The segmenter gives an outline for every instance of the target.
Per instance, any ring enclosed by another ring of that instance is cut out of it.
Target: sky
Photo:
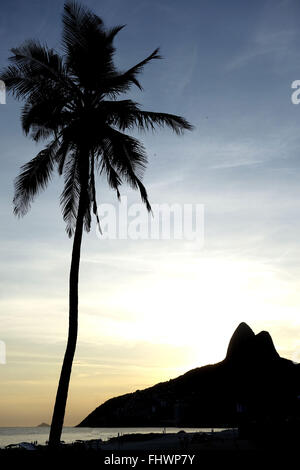
[[[129,97],[140,103],[144,109],[167,112],[183,116],[196,127],[180,138],[168,130],[139,135],[147,150],[149,163],[144,179],[152,204],[200,204],[204,209],[204,240],[102,239],[94,226],[83,238],[80,278],[79,335],[70,388],[65,425],[76,425],[97,406],[110,397],[134,391],[177,376],[193,368],[223,360],[232,333],[241,321],[247,322],[255,333],[268,330],[281,356],[300,363],[300,183],[300,106],[292,103],[292,81],[300,79],[299,25],[300,5],[297,0],[187,0],[82,0],[111,27],[120,24],[127,25],[116,37],[116,63],[123,71],[141,60],[159,46],[164,60],[149,63],[141,76],[144,92],[132,88]],[[21,104],[8,95],[6,104],[0,105],[1,153],[0,191],[1,229],[0,340],[6,344],[6,364],[0,364],[0,426],[31,426],[50,421],[66,341],[68,313],[68,276],[72,243],[66,235],[59,204],[63,181],[56,176],[45,192],[37,197],[26,217],[18,220],[12,213],[13,183],[21,165],[35,156],[42,147],[23,135],[20,123]],[[32,37],[60,51],[62,0],[11,0],[2,2],[0,22],[0,65],[5,67],[11,48]],[[97,188],[99,205],[112,204],[117,208],[116,196],[100,177]],[[122,185],[121,192],[131,204],[139,202],[139,194]]]

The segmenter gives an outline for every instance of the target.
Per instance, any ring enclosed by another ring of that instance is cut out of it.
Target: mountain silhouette
[[[245,323],[241,323],[235,331],[229,343],[226,358],[227,361],[243,362],[244,363],[256,361],[269,361],[281,358],[280,357],[276,350],[271,337],[269,333],[265,331],[261,331],[256,336],[250,327]]]
[[[291,361],[280,357],[268,332],[262,331],[256,335],[246,323],[241,323],[235,331],[229,343],[225,359],[219,363],[194,369],[176,378],[133,393],[129,393],[109,400],[98,407],[77,426],[99,427],[112,426],[208,426],[236,425],[242,414],[250,419],[284,419],[299,413],[300,378],[300,364],[295,364]]]

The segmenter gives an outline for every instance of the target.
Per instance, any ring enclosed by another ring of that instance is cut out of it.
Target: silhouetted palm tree
[[[157,49],[144,60],[125,72],[117,70],[113,61],[114,52],[113,39],[123,26],[105,29],[102,20],[88,9],[73,2],[65,2],[63,17],[62,55],[34,40],[27,41],[19,47],[12,49],[11,65],[2,72],[1,78],[16,98],[25,100],[21,119],[24,132],[36,141],[47,140],[47,145],[30,161],[23,166],[15,182],[14,213],[19,216],[26,214],[36,194],[46,187],[55,169],[66,178],[60,200],[68,237],[74,236],[69,282],[69,325],[68,340],[56,397],[49,440],[49,445],[56,445],[60,442],[73,359],[76,347],[78,323],[78,278],[83,227],[89,232],[91,224],[91,211],[95,214],[98,222],[95,180],[96,172],[105,173],[109,184],[120,197],[119,188],[123,180],[138,190],[149,212],[151,208],[146,190],[141,180],[147,161],[143,145],[135,138],[123,132],[134,128],[153,129],[157,126],[168,126],[178,134],[192,127],[186,120],[178,116],[141,110],[138,104],[130,100],[115,100],[119,95],[129,90],[133,84],[142,89],[137,77],[149,60],[160,58]]]

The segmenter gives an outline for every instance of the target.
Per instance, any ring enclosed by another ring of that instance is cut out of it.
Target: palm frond
[[[139,128],[143,130],[155,130],[155,126],[162,127],[168,127],[172,129],[177,135],[183,134],[184,130],[193,130],[193,126],[184,118],[176,115],[165,113],[146,111],[141,110],[137,114],[137,123]]]
[[[60,147],[56,153],[56,159],[58,166],[58,172],[61,176],[64,170],[66,159],[69,151],[73,148],[72,144],[64,131],[63,130],[62,134]]]
[[[0,79],[5,82],[6,90],[12,93],[12,95],[19,99],[27,98],[28,95],[33,94],[40,89],[41,85],[41,77],[37,75],[31,75],[29,66],[25,66],[19,67],[11,65],[1,71],[0,75]]]
[[[23,216],[27,213],[36,194],[37,194],[46,187],[51,177],[54,168],[55,158],[55,151],[59,142],[54,141],[41,151],[30,161],[21,167],[22,171],[15,181],[15,192],[13,201],[14,207],[14,213],[19,216]]]
[[[19,99],[31,97],[31,100],[38,92],[42,97],[46,91],[50,92],[51,90],[59,87],[61,94],[67,95],[67,93],[75,99],[80,99],[80,90],[75,86],[70,78],[65,64],[63,58],[54,51],[34,40],[28,40],[20,46],[12,49],[13,55],[9,59],[12,64],[1,72],[2,79],[6,83],[8,91],[10,91]]]
[[[66,52],[66,64],[79,85],[91,90],[98,89],[104,76],[108,74],[115,73],[115,69],[113,61],[113,55],[115,51],[113,44],[114,36],[122,29],[122,25],[107,31],[104,26],[101,18],[99,17],[86,7],[79,5],[75,2],[67,2],[64,7],[63,22],[63,45]]]
[[[113,27],[109,29],[106,31],[106,35],[107,41],[109,44],[112,43],[115,37],[126,25],[120,25]]]
[[[102,234],[98,212],[97,200],[96,195],[95,174],[94,169],[95,171],[95,155],[93,152],[91,163],[90,187],[91,203],[93,208],[93,212],[96,218],[97,223],[99,230],[100,233]]]
[[[160,59],[162,58],[159,52],[159,48],[157,48],[145,59],[129,69],[123,73],[115,73],[110,75],[103,79],[102,83],[102,87],[103,93],[114,97],[119,94],[128,91],[133,84],[137,86],[141,90],[143,89],[137,77],[142,71],[145,65],[154,59]]]
[[[108,183],[111,188],[116,191],[118,199],[120,199],[120,195],[119,188],[122,183],[122,181],[119,175],[110,162],[110,156],[111,148],[110,143],[108,139],[104,139],[102,143],[102,152],[97,156],[100,160],[99,168],[100,174],[104,173],[106,175]]]
[[[150,129],[154,131],[156,127],[169,127],[177,134],[182,134],[186,130],[192,130],[193,126],[180,116],[164,113],[155,112],[140,110],[139,104],[130,100],[120,100],[118,101],[115,100],[111,101],[104,101],[99,104],[99,117],[105,115],[107,120],[110,124],[118,127],[122,131],[136,127],[140,130],[146,131]],[[94,119],[97,119],[96,114]]]
[[[76,220],[78,209],[79,198],[80,192],[80,180],[79,167],[78,156],[76,152],[72,152],[69,157],[65,165],[65,175],[64,188],[60,198],[60,203],[62,208],[63,218],[66,223],[66,231],[70,239],[74,232],[76,224]]]
[[[84,216],[84,228],[86,232],[90,232],[91,226],[91,208],[92,202],[90,198],[88,198],[87,201],[86,208]]]
[[[9,57],[10,61],[17,66],[21,67],[29,64],[31,71],[53,80],[57,80],[61,77],[65,77],[66,72],[62,58],[53,49],[49,49],[46,45],[42,45],[39,41],[30,39],[24,42],[21,46],[11,49],[13,56]]]
[[[151,206],[149,202],[147,192],[141,180],[147,163],[147,156],[143,145],[136,139],[111,128],[107,127],[103,147],[103,153],[116,172],[122,176],[133,189],[139,189],[142,201],[145,203],[148,211],[151,211]]]
[[[82,45],[82,47],[86,47],[87,38],[86,37],[86,33],[90,34],[91,30],[98,32],[103,25],[103,21],[86,7],[74,1],[68,1],[64,3],[63,22],[63,44],[67,53],[72,53],[74,46]]]
[[[28,100],[22,108],[21,118],[21,122],[23,130],[26,136],[31,130],[32,132],[31,136],[36,142],[42,138],[47,138],[53,133],[58,132],[63,127],[67,125],[72,117],[69,111],[65,109],[65,101],[58,91],[57,94],[53,92],[48,95],[45,90],[44,95],[40,99]]]
[[[132,67],[123,74],[123,79],[133,83],[137,86],[142,90],[142,88],[137,79],[137,77],[142,71],[145,65],[149,63],[152,60],[162,59],[162,57],[159,53],[159,48],[156,48],[150,55],[140,62],[134,66]]]

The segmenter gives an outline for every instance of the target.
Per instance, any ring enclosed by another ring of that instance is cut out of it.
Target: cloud
[[[298,32],[294,30],[283,30],[279,31],[259,31],[250,40],[248,45],[243,52],[235,57],[227,64],[226,68],[230,71],[246,66],[253,61],[264,56],[271,56],[273,61],[281,61],[286,59],[286,55],[291,53],[291,47],[297,39]]]

